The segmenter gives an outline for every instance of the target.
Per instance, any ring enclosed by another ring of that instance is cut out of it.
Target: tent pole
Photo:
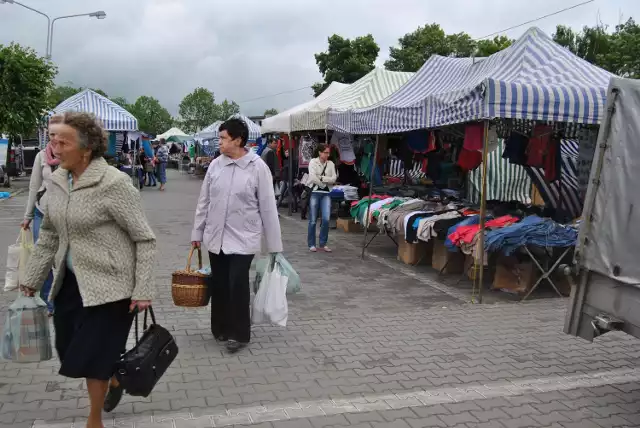
[[[294,202],[293,193],[293,173],[294,175],[293,166],[294,146],[293,142],[293,138],[291,133],[288,134],[289,142],[288,148],[289,154],[289,160],[288,158],[289,166],[289,174],[287,178],[288,182],[287,184],[288,188],[288,215],[292,217],[293,209],[293,200]]]
[[[484,283],[484,273],[485,251],[484,247],[485,239],[486,208],[487,178],[488,144],[489,122],[488,118],[484,122],[484,136],[482,156],[482,181],[481,196],[479,240],[476,248],[480,248],[480,259],[478,298],[477,303],[481,304],[483,295],[482,295]]]
[[[369,219],[371,203],[371,199],[373,188],[373,181],[377,160],[377,154],[379,143],[379,135],[376,135],[374,150],[371,166],[370,176],[368,197],[366,214],[364,228],[364,240],[363,242],[361,258],[364,259],[365,250],[367,245],[367,240],[369,225]]]

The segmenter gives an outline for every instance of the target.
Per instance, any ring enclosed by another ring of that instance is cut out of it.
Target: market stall
[[[577,206],[581,206],[580,195],[576,195],[575,140],[581,147],[584,141],[592,139],[603,112],[609,73],[575,56],[537,28],[531,28],[509,48],[483,59],[448,58],[433,55],[415,76],[400,89],[375,106],[329,115],[329,128],[355,133],[379,135],[428,129],[437,140],[447,134],[459,144],[458,165],[464,163],[469,171],[476,170],[475,193],[480,195],[478,207],[464,206],[477,209],[477,230],[471,230],[451,248],[460,253],[464,246],[473,257],[474,271],[478,270],[479,294],[482,289],[486,252],[497,247],[489,245],[493,231],[513,224],[498,222],[500,209],[487,203],[489,189],[510,194],[509,186],[513,181],[509,171],[519,170],[518,177],[522,178],[524,170],[548,207],[562,212],[544,214],[561,222],[576,216]],[[539,226],[543,229],[553,222],[553,233],[546,241],[519,239],[520,249],[529,256],[533,265],[543,270],[542,278],[549,281],[551,271],[573,246],[575,239],[560,239],[555,232],[569,228],[546,217]],[[530,250],[530,246],[547,249],[562,248],[559,253],[552,251],[550,267],[544,269]],[[510,170],[494,175],[496,182],[489,183],[490,158],[507,160]],[[461,207],[445,205],[428,210],[427,217],[453,210],[458,212]],[[417,221],[417,226],[423,230],[422,237],[427,238],[431,220]],[[365,221],[370,218],[375,202],[365,201]],[[515,223],[523,222],[534,214],[526,207]],[[526,237],[525,228],[521,228],[516,235]],[[380,208],[389,208],[388,201]],[[409,201],[399,201],[400,207]]]

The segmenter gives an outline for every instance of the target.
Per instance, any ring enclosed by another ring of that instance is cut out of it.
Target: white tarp
[[[608,112],[601,126],[591,170],[590,183],[587,193],[579,241],[583,246],[581,260],[586,268],[627,284],[640,286],[640,264],[637,259],[640,249],[640,235],[636,229],[640,223],[640,193],[637,186],[640,181],[640,101],[640,81],[613,77],[610,82],[607,98]],[[598,175],[598,166],[600,161],[602,166]],[[598,185],[594,185],[594,180],[600,181]]]
[[[279,133],[291,133],[291,116],[296,113],[313,107],[319,102],[340,92],[350,85],[337,82],[332,82],[319,96],[305,103],[296,106],[276,115],[267,118],[262,121],[261,129],[263,134],[280,132]]]
[[[177,137],[181,139],[189,139],[193,137],[191,136],[190,136],[185,133],[181,130],[178,128],[175,127],[171,128],[162,134],[157,135],[155,139],[158,140],[162,138],[167,139],[171,137]]]

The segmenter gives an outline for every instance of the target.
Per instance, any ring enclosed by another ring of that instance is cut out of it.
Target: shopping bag
[[[287,278],[281,274],[280,268],[276,265],[270,263],[268,271],[263,277],[259,288],[254,299],[252,310],[252,324],[270,324],[285,327],[288,319],[288,306],[286,294],[287,284]]]
[[[20,251],[19,260],[18,279],[20,284],[25,284],[26,275],[26,271],[29,259],[33,250],[34,244],[34,239],[31,230],[27,229],[21,229],[20,238]]]
[[[28,297],[20,295],[9,308],[5,322],[1,339],[0,350],[2,358],[19,363],[28,363],[46,361],[52,359],[52,351],[47,304],[38,296]]]
[[[253,284],[254,293],[257,293],[264,275],[269,267],[270,263],[277,265],[280,269],[280,273],[288,279],[286,292],[288,295],[298,293],[301,288],[301,281],[299,275],[292,266],[286,259],[283,254],[280,253],[260,258],[255,262],[255,271],[256,271]]]
[[[5,277],[4,291],[12,291],[18,289],[19,284],[24,281],[26,274],[26,267],[34,244],[32,232],[29,230],[22,229],[16,243],[8,247],[7,266]]]

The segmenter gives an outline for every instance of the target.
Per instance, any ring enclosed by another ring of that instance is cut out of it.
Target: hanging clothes
[[[478,167],[482,162],[482,153],[476,150],[468,150],[463,148],[458,158],[457,164],[462,170],[466,171],[470,171]]]
[[[473,123],[469,124],[465,127],[465,135],[463,145],[463,149],[471,151],[477,151],[482,150],[483,146],[484,128],[484,123]]]
[[[529,138],[517,132],[512,132],[506,142],[502,157],[509,160],[509,163],[523,166],[527,166],[527,150],[529,142]]]
[[[561,168],[560,139],[551,139],[549,143],[547,152],[545,156],[544,163],[545,180],[548,182],[552,182],[560,179],[561,175]]]
[[[315,150],[316,150],[318,143],[310,136],[306,136],[301,138],[299,146],[299,168],[308,168],[309,163],[312,158],[313,160]]]
[[[351,165],[355,164],[356,160],[356,156],[354,151],[353,140],[352,135],[334,132],[329,143],[337,149],[339,156],[340,162],[346,164]]]
[[[432,133],[422,130],[418,130],[410,132],[406,135],[405,141],[408,148],[412,153],[427,153],[429,150],[430,144],[430,137]],[[434,144],[435,147],[435,141]]]
[[[529,141],[527,155],[527,164],[532,167],[544,168],[545,157],[552,134],[553,129],[551,126],[543,125],[536,125],[533,132],[533,136]]]

